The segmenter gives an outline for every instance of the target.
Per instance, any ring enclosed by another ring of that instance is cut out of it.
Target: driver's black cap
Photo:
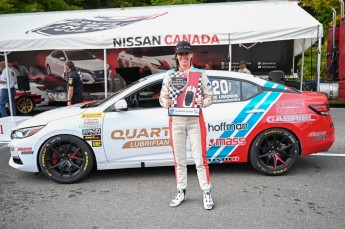
[[[182,40],[184,41],[179,42],[176,46],[175,50],[175,54],[181,53],[184,52],[191,53],[192,51],[192,47],[190,43],[186,41]]]

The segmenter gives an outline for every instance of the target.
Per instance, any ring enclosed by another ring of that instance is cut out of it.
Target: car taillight
[[[46,90],[45,86],[37,86],[38,89],[42,91],[45,91]]]
[[[329,115],[330,108],[329,104],[314,104],[307,106],[318,114],[323,115]]]

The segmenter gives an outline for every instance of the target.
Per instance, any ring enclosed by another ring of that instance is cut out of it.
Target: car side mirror
[[[60,62],[61,61],[65,61],[65,58],[63,57],[59,57]]]
[[[114,105],[115,110],[120,111],[124,111],[128,110],[128,105],[126,100],[124,99],[120,99],[122,100],[117,101]]]

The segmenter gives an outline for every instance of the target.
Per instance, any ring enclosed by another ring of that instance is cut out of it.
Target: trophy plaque
[[[171,73],[170,77],[169,88],[169,98],[173,100],[173,104],[168,108],[168,116],[193,116],[197,117],[200,116],[200,106],[196,104],[196,100],[201,97],[202,76],[201,72],[181,72],[180,71]]]

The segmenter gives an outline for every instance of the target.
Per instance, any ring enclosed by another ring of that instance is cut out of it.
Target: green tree
[[[321,53],[322,53],[321,58],[321,63],[320,76],[321,80],[327,80],[327,60],[326,53],[327,55],[328,35],[328,30],[332,24],[332,13],[331,8],[333,8],[337,11],[338,15],[338,23],[339,21],[340,5],[338,0],[300,0],[301,6],[308,12],[316,18],[323,26],[324,36]],[[304,77],[305,80],[316,80],[317,51],[317,44],[314,44],[311,48],[305,51]],[[301,58],[298,64],[299,69],[301,69],[302,63]]]
[[[74,10],[83,9],[84,0],[0,0],[0,14],[18,13],[37,12],[57,11],[70,10]]]

